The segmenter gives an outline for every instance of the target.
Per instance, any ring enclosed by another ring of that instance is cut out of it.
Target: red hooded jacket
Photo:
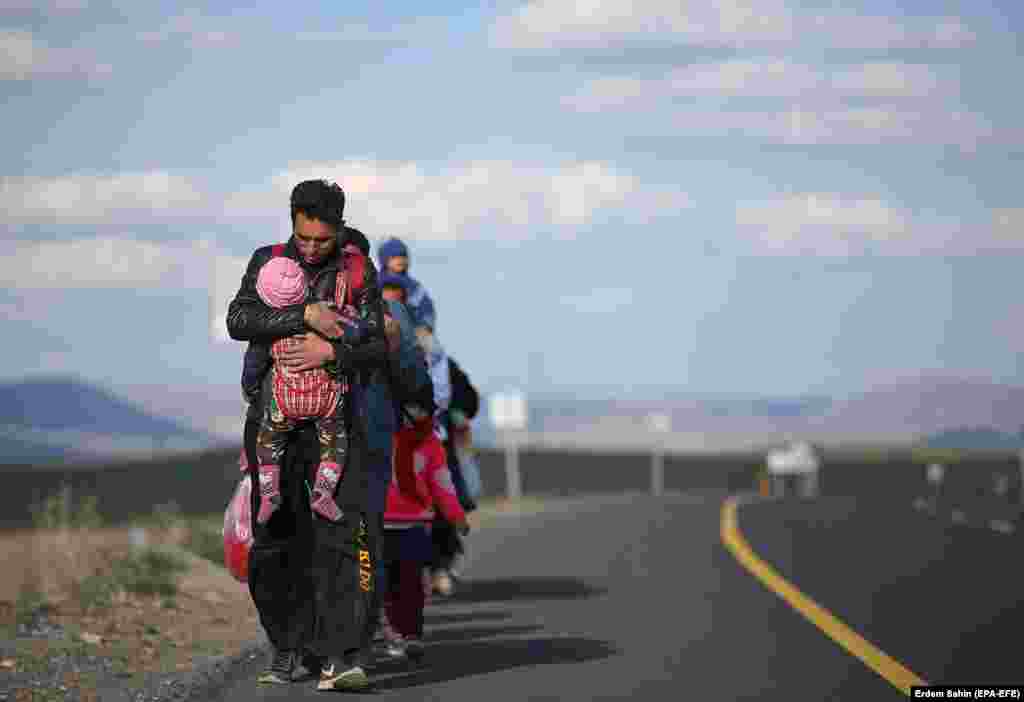
[[[465,523],[466,519],[465,513],[459,502],[447,463],[443,444],[433,429],[432,417],[424,417],[411,426],[405,426],[394,434],[393,473],[387,496],[385,522],[394,525],[432,522],[438,509],[446,520],[455,524]]]

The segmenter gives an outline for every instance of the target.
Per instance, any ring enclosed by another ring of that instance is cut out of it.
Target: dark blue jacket
[[[385,312],[399,322],[401,329],[401,337],[398,352],[389,354],[390,379],[386,380],[377,380],[367,385],[365,393],[365,407],[367,414],[369,462],[371,475],[368,490],[368,505],[372,511],[384,511],[388,486],[392,476],[392,448],[393,436],[399,427],[401,407],[409,398],[424,394],[428,397],[432,396],[431,380],[424,355],[416,341],[412,319],[406,307],[399,302],[384,300]]]

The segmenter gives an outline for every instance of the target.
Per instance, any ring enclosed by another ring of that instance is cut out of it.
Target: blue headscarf
[[[381,270],[383,271],[387,270],[387,266],[388,260],[394,257],[404,257],[409,258],[409,252],[407,247],[399,238],[390,238],[379,245],[378,250],[378,257]]]

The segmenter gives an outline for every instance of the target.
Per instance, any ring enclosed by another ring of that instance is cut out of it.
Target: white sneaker
[[[398,641],[389,641],[385,643],[383,651],[386,656],[394,660],[402,660],[407,658],[407,653],[406,644],[404,640]]]
[[[384,644],[384,653],[389,657],[395,659],[401,659],[406,657],[406,642],[403,636],[396,631],[388,624],[383,630]]]

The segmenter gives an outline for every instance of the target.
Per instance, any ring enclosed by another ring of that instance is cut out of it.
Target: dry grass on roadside
[[[190,671],[196,659],[235,653],[259,634],[258,621],[246,587],[234,580],[220,564],[220,534],[213,518],[195,521],[182,519],[171,510],[159,509],[139,527],[102,527],[100,518],[82,510],[52,502],[38,510],[40,528],[0,533],[0,561],[9,566],[0,570],[0,692],[16,692],[12,700],[87,699],[99,676],[115,676],[118,687],[140,686],[145,675]],[[196,549],[214,561],[193,554],[186,546]]]
[[[36,507],[37,528],[0,533],[0,561],[10,566],[0,570],[0,694],[16,690],[11,702],[38,702],[54,700],[95,700],[95,689],[101,677],[113,678],[118,688],[141,688],[146,675],[182,673],[191,670],[197,658],[237,653],[260,634],[257,614],[245,586],[235,581],[222,566],[221,515],[186,519],[171,505],[162,505],[132,527],[106,527],[90,499],[72,506],[65,495],[55,495]],[[499,515],[527,514],[541,510],[543,500],[524,499],[519,501],[485,500],[470,518],[475,528],[482,528]]]

